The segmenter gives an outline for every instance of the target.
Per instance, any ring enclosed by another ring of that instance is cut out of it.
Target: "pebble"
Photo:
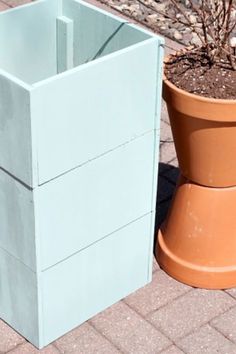
[[[166,9],[166,4],[164,3],[158,3],[154,2],[154,4],[153,4],[155,9],[158,11],[162,13],[165,13]]]
[[[159,28],[163,31],[167,30],[167,26],[162,26]]]
[[[121,11],[127,10],[131,8],[126,4],[122,4],[114,7],[117,7],[115,8]]]
[[[152,15],[148,15],[146,19],[148,23],[153,24],[155,24],[156,23],[158,19],[158,15],[156,14],[150,14]]]
[[[230,40],[230,46],[232,47],[236,47],[236,37],[232,37]]]
[[[140,9],[140,5],[138,4],[132,4],[129,6],[131,11],[139,11]]]
[[[195,46],[200,46],[202,43],[200,39],[196,33],[194,33],[192,34],[192,38],[190,42],[190,43]]]
[[[179,31],[175,30],[173,35],[176,40],[182,40],[183,36]]]
[[[187,27],[183,29],[183,33],[191,33],[192,32],[191,28]]]
[[[190,22],[193,24],[197,23],[197,19],[195,15],[191,14],[189,17]]]

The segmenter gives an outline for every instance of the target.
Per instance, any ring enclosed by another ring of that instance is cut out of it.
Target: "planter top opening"
[[[0,68],[1,72],[22,81],[27,84],[31,85],[54,76],[65,71],[75,68],[82,64],[89,65],[89,62],[94,61],[109,54],[112,55],[123,50],[128,50],[130,46],[137,45],[141,42],[150,39],[155,36],[131,24],[124,20],[110,14],[93,6],[81,1],[71,0],[38,0],[38,1],[10,10],[0,13]]]

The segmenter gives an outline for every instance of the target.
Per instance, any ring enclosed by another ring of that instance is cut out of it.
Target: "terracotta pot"
[[[178,280],[193,286],[215,289],[229,288],[236,286],[236,219],[235,215],[236,191],[236,100],[221,100],[206,98],[188,93],[178,88],[164,78],[163,96],[166,101],[178,159],[182,176],[177,189],[167,219],[159,231],[156,252],[157,259],[161,267],[168,273]]]
[[[179,89],[168,80],[164,78],[163,89],[163,96],[166,101],[178,159],[181,172],[184,176],[197,183],[202,185],[214,187],[226,187],[236,185],[236,100],[220,100],[207,98],[185,92],[184,90]]]
[[[182,177],[177,188],[167,219],[159,231],[156,253],[157,259],[160,265],[165,271],[178,280],[193,286],[201,287],[211,289],[219,289],[228,288],[236,286],[236,219],[235,215],[236,195],[236,187],[224,188],[209,188],[198,185],[191,182]]]

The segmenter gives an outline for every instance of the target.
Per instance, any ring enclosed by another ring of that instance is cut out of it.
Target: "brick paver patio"
[[[236,289],[221,291],[212,291],[191,288],[172,279],[161,270],[154,260],[153,265],[153,279],[151,283],[109,308],[40,351],[36,349],[0,319],[0,353],[23,354],[34,354],[38,353],[47,354],[73,353],[90,354],[114,354],[118,353],[137,354],[179,354],[183,353],[190,354],[236,354]],[[169,122],[165,106],[163,103],[161,122],[161,140],[157,206],[157,227],[163,220],[168,209],[178,174],[177,162]],[[28,2],[28,0],[5,0],[0,2],[0,11]],[[167,41],[167,45],[175,48],[180,47],[176,43]],[[90,1],[106,9],[94,0]]]

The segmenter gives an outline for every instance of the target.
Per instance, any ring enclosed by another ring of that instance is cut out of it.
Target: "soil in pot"
[[[211,65],[205,51],[199,49],[196,51],[189,51],[170,56],[168,60],[165,64],[165,75],[167,79],[177,87],[190,93],[199,95],[210,98],[223,99],[236,99],[236,71],[232,69],[229,65],[223,63],[224,59],[222,57],[222,63]]]

